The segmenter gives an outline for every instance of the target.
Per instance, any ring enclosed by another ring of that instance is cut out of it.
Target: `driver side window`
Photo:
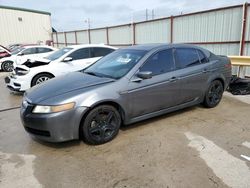
[[[90,49],[88,48],[81,48],[83,49],[79,49],[73,52],[69,55],[68,56],[68,57],[72,57],[73,60],[77,60],[82,59],[90,58]]]
[[[140,69],[141,72],[145,71],[149,71],[152,72],[152,76],[157,75],[172,71],[175,69],[175,65],[173,57],[172,49],[166,49],[168,50],[163,50],[158,52],[150,57],[148,59],[145,64],[144,63]]]

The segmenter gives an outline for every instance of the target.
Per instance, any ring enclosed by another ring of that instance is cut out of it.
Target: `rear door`
[[[62,62],[66,64],[67,64],[71,71],[78,71],[83,69],[87,67],[92,64],[93,60],[91,58],[90,48],[83,48],[76,50],[67,56],[70,57],[74,60],[67,62]]]
[[[33,59],[35,58],[35,54],[37,54],[37,48],[35,47],[30,47],[25,49],[20,53],[22,54],[18,54],[16,59],[16,63],[18,64],[22,64],[26,61],[28,60],[26,59]]]
[[[92,62],[96,62],[98,60],[102,57],[105,56],[114,51],[114,49],[102,47],[92,47],[91,50],[91,60]]]
[[[207,81],[209,77],[209,67],[208,63],[205,63],[208,61],[204,54],[200,50],[193,48],[176,48],[174,51],[176,64],[180,72],[180,88],[181,98],[180,102],[183,103],[191,102],[192,101],[197,100],[202,97],[205,89],[206,89]]]
[[[165,49],[167,50],[162,50],[149,57],[147,61],[143,64],[139,70],[141,72],[145,71],[149,71],[153,73],[152,78],[143,80],[139,82],[135,81],[134,76],[130,81],[128,87],[128,92],[130,103],[130,114],[131,118],[146,114],[164,109],[177,105],[179,100],[179,82],[177,78],[178,76],[175,69],[175,64],[173,56],[172,49]]]

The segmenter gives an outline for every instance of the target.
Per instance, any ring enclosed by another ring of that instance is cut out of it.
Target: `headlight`
[[[69,110],[74,108],[75,104],[73,101],[72,103],[62,104],[64,105],[50,106],[36,105],[32,112],[35,113],[52,113],[64,111]]]

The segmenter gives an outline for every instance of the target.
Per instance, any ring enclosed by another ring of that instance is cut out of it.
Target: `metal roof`
[[[49,12],[37,10],[23,8],[15,7],[6,6],[0,5],[0,9],[6,9],[15,10],[29,12],[41,14],[51,15],[51,13]]]

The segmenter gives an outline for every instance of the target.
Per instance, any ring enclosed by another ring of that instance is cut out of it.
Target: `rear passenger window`
[[[53,50],[49,48],[37,48],[38,53],[44,53],[51,52]]]
[[[209,61],[208,60],[206,56],[205,57],[204,53],[199,50],[197,50],[200,60],[201,63],[205,63]]]
[[[114,49],[106,48],[98,47],[94,47],[96,48],[92,48],[91,58],[92,57],[100,57],[105,56],[110,53],[114,51]]]
[[[68,56],[68,57],[72,57],[73,60],[77,60],[82,59],[90,58],[90,49],[88,48],[82,48],[84,49],[79,49],[73,52],[69,55]]]
[[[169,50],[164,50],[157,53],[150,57],[149,58],[146,62],[140,69],[140,71],[151,71],[153,75],[157,75],[171,71],[175,69],[175,66],[173,58],[172,49],[167,49]]]
[[[182,48],[177,48],[175,51],[175,58],[179,68],[183,68],[192,66],[200,64],[200,62],[197,50],[196,49]]]

